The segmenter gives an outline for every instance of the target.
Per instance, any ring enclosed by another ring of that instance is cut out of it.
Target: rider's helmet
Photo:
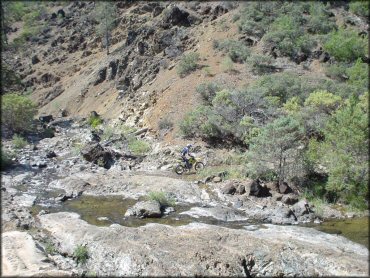
[[[192,146],[192,144],[188,144],[187,147],[187,148],[191,148]]]

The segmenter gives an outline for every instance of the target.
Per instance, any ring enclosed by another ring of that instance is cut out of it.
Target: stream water
[[[134,205],[137,201],[133,199],[124,199],[120,196],[95,196],[83,195],[81,197],[61,203],[52,205],[49,203],[40,203],[33,206],[32,210],[34,214],[46,209],[51,213],[60,211],[75,212],[82,216],[81,218],[91,224],[99,226],[108,226],[115,223],[125,226],[134,227],[145,225],[148,223],[157,223],[175,226],[179,226],[188,224],[192,222],[199,222],[209,224],[222,226],[235,229],[250,229],[263,228],[263,224],[247,221],[236,221],[230,222],[222,221],[209,217],[202,217],[196,218],[180,213],[190,209],[193,205],[187,205],[175,206],[175,212],[171,213],[160,218],[148,218],[140,219],[132,217],[124,217],[126,210],[130,207]],[[324,232],[332,234],[339,234],[353,241],[364,245],[369,249],[369,217],[363,217],[361,218],[355,218],[351,219],[326,221],[320,224],[315,224],[311,223],[302,225],[301,226],[311,227]]]

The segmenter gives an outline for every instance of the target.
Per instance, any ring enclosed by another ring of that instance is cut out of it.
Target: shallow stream
[[[52,205],[50,204],[36,204],[32,210],[35,215],[42,210],[46,210],[51,213],[60,211],[75,212],[82,216],[81,218],[91,224],[99,226],[108,226],[115,223],[125,226],[134,227],[142,226],[151,223],[157,223],[174,226],[186,225],[192,222],[197,222],[222,226],[235,229],[252,228],[263,228],[263,224],[249,221],[236,221],[230,222],[222,221],[209,217],[202,217],[196,218],[180,213],[190,209],[193,205],[184,204],[175,206],[175,212],[160,218],[146,218],[142,219],[131,217],[124,217],[126,210],[130,207],[134,205],[137,201],[133,199],[123,199],[122,196],[97,196],[83,195],[81,197],[61,203]],[[339,220],[332,220],[317,224],[310,223],[300,226],[311,227],[324,232],[332,234],[339,234],[353,241],[364,245],[369,249],[369,217],[358,218]]]

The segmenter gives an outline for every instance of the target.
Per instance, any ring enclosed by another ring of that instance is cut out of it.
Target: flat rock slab
[[[367,276],[369,271],[368,260],[368,251],[366,247],[352,242],[344,237],[322,233],[311,228],[287,226],[264,225],[264,228],[255,230],[233,229],[210,225],[193,223],[185,226],[175,227],[157,224],[151,224],[135,228],[126,227],[115,224],[108,227],[99,227],[91,225],[80,219],[78,214],[63,212],[44,215],[39,217],[42,228],[48,230],[54,239],[61,244],[59,251],[72,254],[77,245],[82,244],[87,245],[89,256],[86,267],[100,276],[166,276],[175,274],[181,276],[281,276]]]
[[[35,243],[30,235],[26,232],[14,231],[2,233],[2,276],[33,276],[37,277],[46,276],[69,276],[72,274],[65,271],[61,271],[47,261],[45,254],[37,248]]]

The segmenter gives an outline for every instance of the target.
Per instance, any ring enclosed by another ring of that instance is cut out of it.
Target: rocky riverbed
[[[324,212],[318,215],[315,207],[289,190],[285,192],[273,185],[247,179],[241,180],[223,180],[222,176],[203,179],[184,179],[170,171],[175,159],[176,147],[164,149],[148,136],[147,140],[155,146],[147,157],[133,156],[120,144],[111,145],[108,141],[97,140],[88,128],[70,119],[65,119],[55,124],[57,131],[55,137],[38,140],[33,144],[17,152],[14,165],[2,173],[2,271],[3,275],[108,275],[113,276],[161,275],[234,275],[238,276],[307,275],[339,275],[366,276],[368,272],[368,249],[339,235],[321,232],[312,228],[296,226],[306,223],[319,223],[328,218],[342,218],[350,216],[330,207],[325,207]],[[165,205],[154,202],[148,203],[147,196],[152,192],[163,192],[174,203]],[[77,264],[74,252],[77,246],[85,246],[88,252],[87,264]],[[5,147],[11,148],[10,142],[4,142]],[[107,160],[99,164],[100,157]]]

